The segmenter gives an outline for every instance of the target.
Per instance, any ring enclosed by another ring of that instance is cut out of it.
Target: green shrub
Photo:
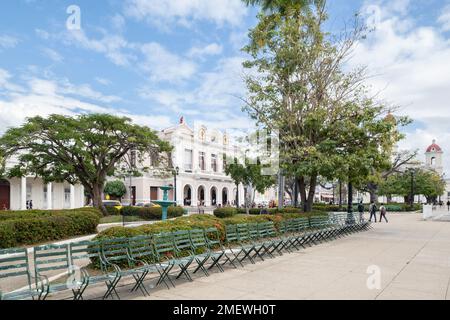
[[[36,244],[38,243],[56,240],[60,240],[71,237],[96,233],[96,228],[99,223],[101,214],[96,210],[91,210],[78,209],[74,210],[46,211],[40,211],[41,215],[38,217],[39,211],[21,212],[10,212],[9,219],[4,219],[0,220],[0,248],[5,248]]]
[[[119,215],[121,214],[121,210],[116,208],[117,207],[105,206],[106,212],[107,212],[106,216],[112,216]]]
[[[231,217],[237,214],[238,212],[239,211],[235,208],[229,207],[225,207],[223,208],[216,208],[213,213],[214,215],[215,216],[219,218],[224,218]]]
[[[121,214],[125,216],[136,216],[144,220],[162,220],[162,207],[142,207],[126,206],[121,209]],[[185,209],[181,207],[177,206],[178,207],[172,206],[168,208],[168,218],[172,218],[181,217],[185,213]]]
[[[37,210],[15,211],[0,211],[0,221],[9,220],[21,219],[36,218],[41,218],[47,216],[55,216],[62,215],[70,213],[92,213],[98,215],[100,219],[103,215],[98,209],[90,207],[84,207],[76,209],[52,210]]]

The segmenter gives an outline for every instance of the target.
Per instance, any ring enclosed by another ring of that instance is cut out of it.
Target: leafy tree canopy
[[[129,118],[115,116],[107,114],[86,114],[73,117],[55,114],[45,118],[39,116],[27,119],[22,126],[9,129],[0,139],[0,148],[6,158],[17,157],[18,164],[8,171],[8,176],[22,176],[26,174],[34,174],[42,178],[46,182],[59,182],[66,181],[71,184],[81,183],[84,187],[86,192],[90,194],[96,207],[102,208],[102,193],[107,176],[112,174],[123,157],[134,150],[140,154],[170,152],[171,146],[159,138],[156,132],[147,127],[133,124]]]

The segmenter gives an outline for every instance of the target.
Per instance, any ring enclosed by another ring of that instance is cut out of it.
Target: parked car
[[[152,202],[139,202],[138,204],[137,202],[135,206],[140,207],[144,207],[148,208],[153,207],[159,207],[161,206]]]
[[[104,200],[103,202],[103,206],[108,207],[114,207],[118,210],[121,210],[123,206],[122,205],[120,202],[121,201],[113,200]]]

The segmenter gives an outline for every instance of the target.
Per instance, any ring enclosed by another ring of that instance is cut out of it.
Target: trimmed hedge
[[[144,220],[162,220],[162,207],[139,207],[127,206],[122,208],[120,214],[127,216],[136,216],[141,218]],[[173,218],[180,217],[185,214],[185,210],[181,207],[177,206],[178,207],[172,206],[168,208],[168,218]]]
[[[121,210],[116,208],[116,207],[105,206],[105,207],[107,214],[104,216],[114,216],[119,215],[121,214]]]
[[[30,211],[20,211],[0,213],[0,248],[6,248],[37,244],[38,243],[56,240],[61,240],[75,236],[86,235],[95,233],[100,220],[101,214],[98,210],[90,208],[82,208],[73,210],[41,211],[36,210]]]
[[[216,208],[213,213],[214,215],[215,216],[219,218],[226,218],[231,217],[237,214],[238,212],[239,211],[235,208],[229,207],[225,207],[223,208]]]
[[[321,215],[328,216],[328,214],[318,213],[310,214],[286,213],[288,214],[266,215],[260,215],[256,216],[239,214],[223,219],[211,215],[203,214],[197,214],[186,217],[182,217],[172,220],[168,220],[132,228],[117,227],[111,228],[101,232],[97,235],[96,240],[117,238],[140,235],[148,235],[179,230],[201,229],[213,227],[217,228],[223,240],[225,237],[225,226],[234,224],[255,223],[271,221],[273,222],[278,230],[280,221],[303,217],[308,217],[312,215]]]

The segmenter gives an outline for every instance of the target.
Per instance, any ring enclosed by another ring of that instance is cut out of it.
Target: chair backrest
[[[268,227],[267,222],[263,222],[265,223],[258,223],[257,226],[258,237],[260,238],[264,238],[268,237],[267,231],[268,233]]]
[[[243,242],[251,240],[251,238],[248,226],[247,224],[239,224],[235,227],[237,227],[237,232],[239,241],[243,241]]]
[[[194,248],[205,248],[209,247],[209,244],[205,234],[204,230],[200,229],[192,229],[194,230],[190,230],[189,232],[191,243]]]
[[[313,228],[323,228],[329,225],[329,218],[326,216],[314,216],[310,217],[310,226]]]
[[[129,260],[128,253],[128,238],[114,238],[112,239],[107,239],[101,240],[101,254],[110,262],[121,265],[124,264],[128,264]]]
[[[81,261],[84,260],[90,260],[93,264],[97,264],[99,262],[99,258],[101,251],[101,243],[97,241],[83,241],[70,244],[70,261],[71,265],[77,265],[78,263],[83,264]]]
[[[220,236],[219,231],[218,229],[214,227],[212,227],[204,229],[205,240],[206,239],[208,243],[211,248],[214,247],[221,246],[222,244]]]
[[[0,250],[0,279],[5,278],[18,277],[22,276],[26,276],[30,289],[31,287],[30,267],[29,265],[28,252],[26,248],[21,249],[4,249]]]
[[[155,256],[153,242],[153,236],[149,235],[136,236],[138,237],[129,238],[128,245],[129,253],[132,258],[145,260],[147,262],[154,262],[156,258]]]
[[[192,246],[190,236],[189,230],[177,230],[179,231],[175,231],[171,234],[173,235],[173,240],[175,247],[177,256],[179,255],[178,254],[184,251],[190,251],[192,250]]]
[[[156,256],[159,261],[161,261],[172,258],[176,256],[176,249],[174,243],[173,234],[169,232],[165,232],[167,233],[160,233],[153,236],[153,241],[154,251]]]
[[[256,223],[249,223],[248,225],[247,223],[248,235],[252,240],[258,240],[260,237],[258,228],[258,224]]]
[[[70,265],[69,244],[64,244],[60,245],[50,244],[51,245],[46,245],[34,247],[34,261],[35,275],[40,274],[45,275],[45,273],[57,270],[65,270],[70,273]]]
[[[238,242],[239,240],[239,238],[236,225],[226,225],[226,236],[225,240],[227,243]]]

